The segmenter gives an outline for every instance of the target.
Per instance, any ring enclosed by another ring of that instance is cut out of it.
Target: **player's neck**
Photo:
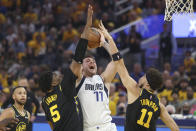
[[[14,106],[15,106],[16,109],[20,112],[22,112],[24,109],[24,105],[21,105],[15,102]]]
[[[87,73],[83,73],[83,76],[88,77],[93,77],[95,75],[93,74]]]
[[[151,92],[152,93],[154,93],[154,90],[151,89],[150,86],[145,86],[145,89]]]

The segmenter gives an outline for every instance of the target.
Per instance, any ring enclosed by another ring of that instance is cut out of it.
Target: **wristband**
[[[117,61],[121,59],[122,58],[122,54],[121,56],[120,52],[118,52],[112,55],[112,57],[113,61]]]

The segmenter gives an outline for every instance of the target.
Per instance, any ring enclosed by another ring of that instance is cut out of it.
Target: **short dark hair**
[[[13,88],[11,92],[12,96],[14,92],[14,91],[19,88],[24,88],[27,92],[27,87],[23,86],[18,86],[14,88]]]
[[[146,72],[146,78],[148,82],[148,84],[149,84],[151,89],[156,90],[161,88],[163,84],[163,79],[162,75],[157,69],[151,68]]]
[[[83,60],[86,58],[90,58],[94,59],[96,58],[92,55],[86,55]]]
[[[42,73],[41,73],[39,81],[39,88],[44,92],[48,92],[51,88],[53,73],[50,71],[46,71]]]

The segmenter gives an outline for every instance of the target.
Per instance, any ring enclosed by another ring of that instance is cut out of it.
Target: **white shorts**
[[[91,127],[84,127],[84,131],[117,131],[116,125],[113,123],[108,123],[103,125]]]

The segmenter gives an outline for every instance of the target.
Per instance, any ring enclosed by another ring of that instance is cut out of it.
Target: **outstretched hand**
[[[99,29],[96,30],[99,32],[100,36],[100,46],[98,47],[101,47],[105,45],[106,43],[107,45],[107,43],[103,34],[101,30]]]
[[[100,21],[99,26],[98,26],[100,30],[103,34],[106,39],[108,39],[112,38],[108,31],[107,30],[104,26],[101,20]]]
[[[81,38],[88,39],[88,35],[90,28],[92,25],[92,19],[93,13],[93,9],[91,5],[88,6],[87,20],[83,33],[81,34]]]

